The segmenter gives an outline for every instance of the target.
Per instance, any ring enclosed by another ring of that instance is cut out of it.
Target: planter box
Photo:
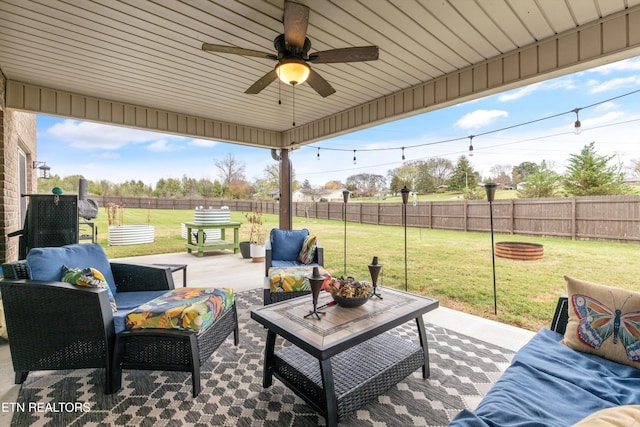
[[[149,225],[123,225],[121,226],[108,226],[108,243],[110,246],[129,245],[149,243],[154,243],[154,227]]]

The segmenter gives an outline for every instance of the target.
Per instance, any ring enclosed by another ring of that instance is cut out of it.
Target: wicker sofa
[[[110,394],[120,389],[121,368],[192,371],[194,397],[199,391],[199,363],[210,356],[230,333],[234,332],[236,345],[238,337],[235,305],[204,334],[180,330],[157,330],[125,331],[125,320],[128,313],[141,305],[174,289],[173,278],[169,267],[110,262],[99,244],[74,244],[61,247],[32,249],[24,261],[3,264],[4,278],[0,283],[16,383],[23,383],[30,371],[93,368],[105,368],[105,393]],[[117,306],[117,311],[113,312],[108,291],[103,288],[80,287],[60,281],[62,265],[79,268],[91,267],[100,271],[108,284]]]

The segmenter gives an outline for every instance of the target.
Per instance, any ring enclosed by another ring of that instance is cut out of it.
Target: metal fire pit
[[[543,258],[544,248],[542,244],[538,244],[521,242],[497,242],[495,246],[495,255],[502,258],[530,261],[541,259]]]

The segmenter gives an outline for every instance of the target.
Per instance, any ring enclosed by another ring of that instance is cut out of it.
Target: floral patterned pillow
[[[82,287],[99,288],[106,288],[108,292],[110,304],[113,312],[117,312],[117,306],[113,295],[110,288],[107,283],[103,274],[98,270],[94,268],[86,268],[82,269],[78,268],[71,268],[63,264],[61,281]]]
[[[307,236],[304,241],[300,252],[298,258],[299,261],[304,264],[311,264],[315,256],[317,245],[317,241],[316,236]]]

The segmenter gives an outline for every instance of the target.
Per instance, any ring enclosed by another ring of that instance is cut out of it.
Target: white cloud
[[[606,124],[610,124],[619,121],[622,116],[623,118],[624,113],[617,111],[613,111],[596,117],[587,118],[583,120],[581,118],[581,123],[583,128],[594,127],[600,126]]]
[[[162,139],[160,140],[155,141],[147,146],[147,150],[154,152],[164,152],[173,151],[177,148],[173,145],[169,144],[167,140]]]
[[[457,121],[455,122],[455,126],[465,129],[477,128],[488,125],[500,118],[504,117],[504,118],[508,117],[508,112],[503,110],[477,110],[467,114]]]
[[[592,86],[589,92],[593,94],[597,93],[619,89],[627,87],[634,87],[640,84],[640,75],[633,76],[621,78],[616,78],[602,82]]]
[[[587,70],[587,72],[596,73],[600,74],[605,75],[609,74],[613,72],[624,71],[640,71],[640,60],[636,59],[630,59],[608,64]]]
[[[84,122],[73,120],[66,120],[55,124],[44,132],[49,136],[64,141],[74,148],[85,150],[97,149],[114,150],[122,147],[130,143],[141,143],[155,140],[159,137],[157,133],[122,127],[106,125],[89,122]]]
[[[502,102],[512,101],[517,100],[527,95],[535,92],[541,89],[540,84],[535,84],[523,87],[519,89],[512,91],[508,92],[498,96],[498,100]]]
[[[198,147],[210,148],[215,146],[219,144],[221,142],[213,140],[196,139],[192,139],[188,144],[188,145]]]
[[[571,90],[577,88],[572,78],[565,78],[554,81],[541,82],[522,87],[515,90],[509,91],[498,96],[498,100],[502,102],[506,102],[518,100],[528,95],[530,95],[540,91],[557,90]]]
[[[595,111],[607,111],[618,108],[618,105],[613,102],[609,101],[608,102],[595,106]]]

